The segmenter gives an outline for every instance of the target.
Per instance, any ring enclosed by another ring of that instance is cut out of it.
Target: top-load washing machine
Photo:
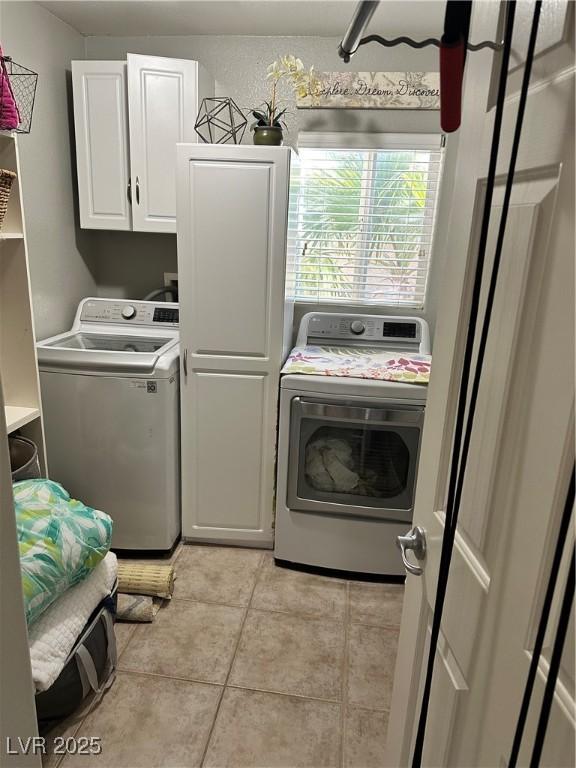
[[[431,359],[428,326],[421,318],[329,313],[309,313],[302,318],[296,346],[284,367],[281,382],[275,542],[275,559],[289,563],[381,576],[402,576],[405,572],[395,538],[410,529]]]
[[[72,329],[37,343],[49,474],[75,497],[89,505],[107,512],[113,519],[112,545],[115,549],[138,550],[170,550],[181,531],[179,453],[179,305],[171,303],[87,298],[80,302]]]

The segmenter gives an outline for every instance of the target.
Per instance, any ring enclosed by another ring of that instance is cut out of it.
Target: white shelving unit
[[[26,623],[21,590],[14,589],[20,578],[20,561],[10,479],[10,468],[6,437],[17,430],[34,441],[38,447],[42,475],[46,476],[46,463],[28,267],[17,141],[14,135],[0,133],[0,167],[16,172],[17,176],[13,183],[6,213],[0,233],[0,559],[2,563],[2,579],[0,583],[0,601],[2,605],[2,620],[0,628],[0,643],[2,650],[0,675],[2,682],[0,693],[2,756],[6,754],[4,746],[7,735],[15,742],[18,737],[24,739],[38,735]],[[41,767],[41,756],[21,753],[0,758],[1,765]],[[3,409],[5,417],[5,425],[1,417]]]
[[[0,375],[4,396],[4,411],[8,435],[17,430],[34,441],[38,447],[42,474],[46,475],[46,462],[38,370],[37,364],[28,261],[17,140],[15,135],[4,133],[0,135],[0,167],[16,172],[17,176],[13,184],[6,214],[0,233]]]

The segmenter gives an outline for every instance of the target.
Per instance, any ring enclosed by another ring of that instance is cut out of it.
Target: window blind
[[[300,165],[291,178],[291,198],[288,234],[290,283],[296,299],[309,302],[375,304],[420,308],[424,305],[442,162],[442,150],[403,147],[399,149],[331,149],[300,148]]]

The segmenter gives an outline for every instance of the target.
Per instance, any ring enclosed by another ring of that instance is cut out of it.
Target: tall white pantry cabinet
[[[126,61],[72,61],[72,67],[80,220],[82,228],[155,232],[176,232],[176,216],[175,152],[177,142],[197,140],[194,127],[202,98],[214,95],[214,82],[198,61],[129,54]]]
[[[178,260],[180,301],[182,464],[182,526],[184,539],[271,547],[273,540],[274,481],[279,372],[290,346],[293,303],[286,276],[293,272],[287,262],[287,230],[290,172],[293,153],[289,148],[275,147],[182,144],[178,145],[177,184]]]

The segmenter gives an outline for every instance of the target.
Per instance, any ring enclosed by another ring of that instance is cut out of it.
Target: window
[[[411,145],[405,145],[409,137],[404,136],[401,148],[369,149],[300,148],[300,169],[295,171],[291,185],[291,208],[288,234],[292,266],[290,270],[295,298],[300,301],[388,305],[421,308],[424,304],[442,159],[439,137],[435,136],[426,148],[419,148],[414,136]]]

